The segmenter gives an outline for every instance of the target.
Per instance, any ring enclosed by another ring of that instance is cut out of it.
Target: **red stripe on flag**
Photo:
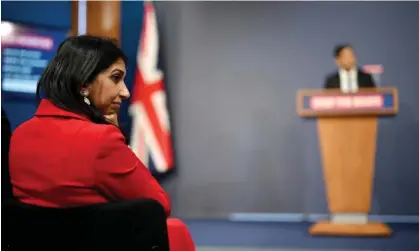
[[[158,80],[153,83],[149,83],[145,84],[141,73],[137,67],[136,71],[136,75],[135,84],[133,92],[133,98],[134,102],[141,102],[143,106],[152,127],[153,132],[162,152],[167,163],[168,169],[173,169],[173,153],[171,143],[171,136],[169,132],[164,130],[159,120],[153,103],[152,102],[152,95],[156,92],[160,91],[164,91],[164,86],[163,79]]]

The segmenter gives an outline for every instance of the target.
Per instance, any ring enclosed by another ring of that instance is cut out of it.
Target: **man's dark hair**
[[[59,46],[56,55],[43,72],[38,82],[37,89],[37,95],[38,99],[45,97],[57,106],[65,110],[86,116],[96,123],[108,123],[101,112],[93,105],[89,105],[84,102],[80,92],[82,87],[86,87],[94,81],[99,74],[107,69],[119,59],[122,59],[126,63],[127,57],[120,48],[110,39],[87,35],[66,38]]]
[[[350,49],[354,48],[349,44],[340,44],[336,46],[335,45],[334,52],[334,57],[337,58],[338,58],[343,50],[347,48],[352,48]]]

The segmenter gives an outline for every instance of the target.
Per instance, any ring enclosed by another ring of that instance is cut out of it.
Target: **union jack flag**
[[[161,174],[170,171],[173,167],[173,153],[170,128],[169,113],[167,108],[164,75],[159,66],[159,38],[156,14],[152,1],[144,1],[143,25],[140,36],[137,57],[137,64],[132,94],[131,104],[129,108],[130,115],[132,116],[132,125],[130,146],[133,151],[139,158],[150,170],[153,174]]]

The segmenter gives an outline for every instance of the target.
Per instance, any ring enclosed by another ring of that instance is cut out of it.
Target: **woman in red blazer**
[[[56,55],[44,71],[38,83],[37,94],[43,97],[33,118],[19,126],[13,133],[10,144],[9,165],[14,196],[23,203],[46,207],[75,207],[121,200],[148,198],[158,201],[165,209],[167,216],[170,216],[170,202],[167,194],[126,144],[125,139],[118,126],[118,114],[122,100],[128,99],[130,94],[124,82],[126,71],[126,56],[111,40],[86,35],[66,39],[59,47]],[[168,220],[168,229],[171,248],[183,237],[186,246],[181,250],[194,250],[194,245],[185,225],[178,220]]]

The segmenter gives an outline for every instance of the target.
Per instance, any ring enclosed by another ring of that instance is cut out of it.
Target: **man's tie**
[[[347,72],[348,82],[348,88],[350,92],[354,92],[356,91],[356,87],[354,83],[353,84],[353,80],[349,71]]]
[[[351,91],[353,91],[353,88],[351,76],[349,71],[347,71],[347,76],[348,80],[347,84],[348,82],[348,89]]]

